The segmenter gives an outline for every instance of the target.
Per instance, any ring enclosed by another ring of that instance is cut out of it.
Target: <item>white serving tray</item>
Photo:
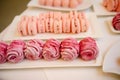
[[[102,4],[102,1],[98,2],[97,1],[93,4],[93,8],[96,14],[96,15],[101,16],[111,16],[116,15],[117,12],[111,12],[106,9]]]
[[[112,25],[112,21],[113,17],[109,17],[107,20],[108,25],[110,29],[113,33],[120,33],[120,31],[114,29],[114,27]]]
[[[110,48],[105,56],[103,64],[103,70],[104,72],[115,73],[120,75],[120,64],[117,63],[117,59],[120,58],[120,42],[115,43],[111,48]]]
[[[86,16],[89,22],[89,26],[90,24],[88,31],[86,32],[81,33],[77,34],[75,34],[69,33],[71,34],[65,33],[61,34],[49,33],[43,33],[32,36],[22,36],[18,33],[17,28],[17,24],[21,17],[22,16],[16,16],[9,27],[9,28],[6,33],[3,37],[2,40],[5,41],[9,41],[17,39],[25,40],[34,39],[43,39],[44,40],[52,38],[59,39],[63,39],[67,37],[72,37],[78,39],[84,38],[87,37],[99,38],[102,37],[102,32],[100,27],[101,27],[97,20],[97,18],[95,14],[93,13],[86,13]]]
[[[83,0],[83,2],[76,8],[66,8],[58,7],[46,6],[38,4],[38,0],[31,0],[28,4],[27,6],[30,7],[34,7],[47,9],[54,10],[66,11],[77,10],[83,10],[87,9],[92,6],[94,0]]]

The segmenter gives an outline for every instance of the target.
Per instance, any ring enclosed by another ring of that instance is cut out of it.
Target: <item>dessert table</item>
[[[110,17],[114,17],[112,16],[97,16],[97,19],[99,23],[97,27],[101,30],[101,37],[96,39],[99,44],[100,48],[100,49],[102,56],[101,66],[94,66],[78,67],[67,67],[63,68],[65,67],[44,68],[40,68],[24,69],[4,69],[0,70],[0,80],[28,80],[26,79],[33,80],[67,80],[65,79],[72,80],[90,80],[88,79],[95,80],[120,80],[120,75],[116,74],[103,72],[102,66],[104,58],[105,55],[110,48],[120,40],[120,34],[113,33],[110,29],[107,23],[107,19]],[[24,15],[29,14],[33,11],[35,10],[37,11],[38,9],[36,8],[27,8],[24,12],[20,14],[20,16]],[[9,28],[9,26],[4,30],[3,31],[0,35],[0,39],[2,39],[4,36],[6,32]],[[93,7],[89,8],[91,9],[86,9],[85,12],[93,12]],[[40,9],[38,10],[40,11],[44,11],[44,9]]]

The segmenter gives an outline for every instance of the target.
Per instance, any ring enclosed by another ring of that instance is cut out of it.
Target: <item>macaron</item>
[[[80,5],[83,1],[84,0],[77,0]]]
[[[28,34],[31,35],[36,35],[37,33],[37,23],[34,16],[32,16],[29,21],[28,24]]]
[[[40,19],[37,21],[37,29],[38,33],[45,33],[45,21]]]
[[[60,20],[62,17],[62,13],[60,12],[54,12],[53,15],[54,15],[54,19]]]
[[[116,11],[117,7],[118,9],[119,4],[119,0],[114,0],[114,4],[115,3],[113,11]]]
[[[48,6],[53,6],[53,1],[55,0],[46,0],[46,1],[45,5]]]
[[[54,33],[62,33],[62,20],[54,20]]]
[[[24,36],[25,36],[29,33],[27,33],[27,29],[29,18],[29,16],[25,16],[27,15],[24,16],[23,15],[17,25],[17,29],[20,34]]]
[[[61,0],[62,2],[62,7],[69,7],[69,1],[71,0]]]
[[[69,0],[70,2],[69,3],[69,7],[72,8],[76,8],[78,5],[78,1],[76,0]]]
[[[47,0],[38,0],[38,3],[41,5],[45,5],[46,1]]]
[[[120,0],[118,0],[118,4],[119,3],[117,8],[116,11],[119,12],[120,12]]]
[[[109,0],[106,8],[107,8],[108,11],[113,11],[114,9],[115,4],[114,0]]]
[[[53,6],[57,7],[61,7],[61,2],[62,4],[61,0],[54,0],[53,2]]]
[[[79,16],[80,27],[81,29],[80,28],[81,32],[86,32],[88,29],[88,23],[86,19],[85,14],[82,12],[81,12],[78,14]]]
[[[27,21],[20,21],[18,24],[18,30],[21,35],[26,36],[27,34]]]
[[[53,32],[53,19],[51,18],[49,19],[48,17],[45,21],[45,26],[46,32]]]
[[[74,18],[76,19],[72,19],[71,22],[71,29],[72,33],[80,33],[80,27],[81,29],[80,24],[80,23],[78,18]]]
[[[103,5],[105,7],[107,7],[108,1],[109,0],[103,0],[102,6]]]

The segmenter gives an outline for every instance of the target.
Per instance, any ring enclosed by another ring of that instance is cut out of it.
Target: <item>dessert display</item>
[[[68,38],[64,39],[61,43],[60,51],[61,57],[62,59],[67,61],[76,59],[78,57],[79,53],[79,45],[76,39],[72,38]]]
[[[23,36],[33,35],[45,33],[53,33],[57,34],[66,33],[80,33],[87,32],[87,31],[89,27],[88,22],[86,16],[84,12],[82,12],[72,11],[68,13],[54,12],[40,13],[38,18],[38,16],[22,16],[22,17],[18,23],[17,28],[19,33]]]
[[[103,0],[103,5],[108,11],[113,12],[120,12],[120,0]]]
[[[0,61],[1,63],[5,63],[5,61],[9,62],[10,63],[17,63],[21,62],[25,59],[32,60],[38,60],[43,59],[47,61],[51,61],[55,60],[53,61],[60,59],[67,61],[72,61],[78,58],[79,56],[84,61],[88,61],[96,59],[97,56],[99,52],[99,50],[97,46],[97,44],[93,38],[89,37],[88,37],[78,42],[75,38],[66,38],[61,41],[61,42],[55,39],[49,39],[44,42],[44,41],[38,39],[34,39],[24,42],[26,41],[18,40],[13,40],[9,45],[4,42],[0,42],[0,50],[1,48],[0,57]]]
[[[96,59],[96,57],[97,57],[99,52],[98,47],[95,41],[95,40],[90,37],[88,37],[83,39],[79,42],[80,48],[79,46],[80,50],[80,55],[82,56],[80,56],[82,59],[87,61]]]
[[[51,6],[58,7],[62,7],[75,8],[80,4],[82,3],[82,0],[38,0],[38,2],[40,5]]]
[[[120,13],[119,13],[117,14],[116,14],[112,20],[112,25],[115,30],[120,31]]]

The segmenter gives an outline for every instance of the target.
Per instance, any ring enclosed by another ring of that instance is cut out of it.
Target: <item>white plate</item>
[[[120,33],[120,31],[114,29],[113,24],[112,26],[112,21],[113,17],[111,17],[107,19],[108,25],[110,28],[112,32],[116,33]]]
[[[55,7],[49,6],[45,6],[38,4],[38,0],[31,0],[28,4],[27,6],[30,7],[35,7],[47,9],[58,10],[65,11],[78,10],[83,10],[88,8],[92,6],[94,0],[83,0],[82,4],[81,4],[76,8],[69,8]]]
[[[120,42],[117,43],[109,49],[109,50],[106,55],[104,59],[103,66],[103,70],[104,72],[108,72],[113,73],[120,74],[120,64],[117,63],[118,58],[120,58]]]
[[[87,32],[79,33],[80,34],[65,33],[61,34],[49,33],[43,33],[32,36],[23,36],[19,35],[18,31],[17,30],[17,24],[21,17],[22,16],[16,16],[9,27],[8,31],[6,33],[3,37],[2,40],[7,41],[9,41],[17,39],[27,40],[32,39],[36,39],[34,38],[39,39],[43,39],[44,40],[52,38],[59,39],[63,39],[67,37],[71,37],[76,38],[78,39],[87,37],[100,38],[102,34],[101,32],[102,32],[99,24],[98,24],[96,15],[93,13],[87,13],[86,16],[88,20],[90,25]]]
[[[96,15],[101,16],[107,16],[116,15],[116,12],[111,12],[106,9],[102,4],[102,2],[95,2],[93,5],[94,10],[96,14]]]

